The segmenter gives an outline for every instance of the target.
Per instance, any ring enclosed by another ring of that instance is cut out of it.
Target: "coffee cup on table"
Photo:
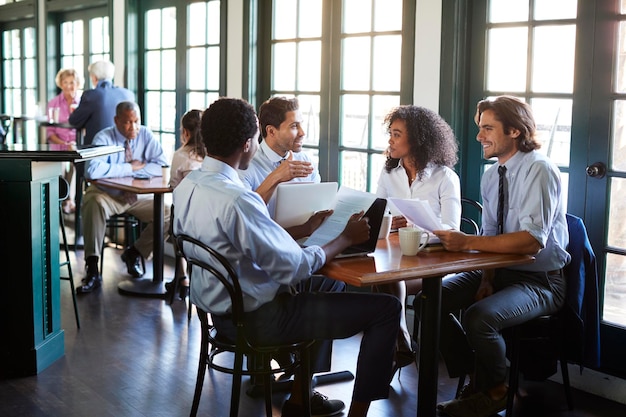
[[[170,166],[168,165],[163,165],[162,168],[162,180],[164,185],[169,185],[170,179]]]
[[[428,244],[429,238],[429,233],[421,228],[413,226],[403,227],[398,230],[399,235],[400,247],[403,255],[408,256],[414,256],[424,248]]]

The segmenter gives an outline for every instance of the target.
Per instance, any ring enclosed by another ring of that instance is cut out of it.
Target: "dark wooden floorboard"
[[[106,248],[103,288],[91,294],[80,296],[78,300],[82,329],[76,330],[69,287],[66,281],[61,281],[62,324],[65,331],[65,356],[36,376],[0,381],[0,417],[47,417],[52,416],[77,417],[167,417],[188,415],[194,391],[199,347],[199,323],[194,313],[188,324],[185,304],[177,299],[171,307],[163,300],[122,296],[117,291],[117,283],[128,278],[120,258],[121,250]],[[531,384],[521,383],[528,394],[523,401],[517,401],[518,416],[622,417],[626,415],[626,406],[575,390],[576,410],[567,411],[561,385],[551,382]],[[369,414],[373,417],[416,416],[417,371],[415,367],[402,369],[401,378],[392,380],[389,399],[373,402]],[[228,415],[230,396],[230,377],[216,372],[207,372],[199,415],[219,417]],[[334,342],[333,371],[354,370],[360,336]],[[324,395],[350,403],[353,381],[317,387]],[[242,395],[240,416],[264,416],[264,400]],[[448,379],[443,366],[440,370],[439,400],[452,398],[457,381]],[[73,265],[77,286],[84,273],[83,253],[78,250]],[[274,393],[274,416],[279,416],[281,406],[288,394]],[[170,280],[173,274],[172,260],[168,258],[164,279]],[[151,275],[152,262],[147,262],[147,271]]]

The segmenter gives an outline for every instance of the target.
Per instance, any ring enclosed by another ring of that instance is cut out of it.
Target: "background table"
[[[336,259],[324,266],[318,273],[360,287],[395,282],[410,279],[422,278],[422,305],[419,368],[417,416],[436,416],[438,372],[439,333],[441,309],[441,280],[446,274],[476,270],[501,268],[534,262],[534,257],[525,255],[503,254],[480,252],[449,252],[444,250],[422,251],[416,256],[402,256],[397,233],[392,233],[387,240],[379,240],[376,250],[373,255],[364,257]]]
[[[165,294],[163,282],[164,233],[164,206],[163,197],[165,193],[172,192],[172,188],[164,181],[163,177],[153,177],[150,179],[137,179],[130,177],[124,177],[120,178],[106,178],[95,180],[91,180],[91,182],[109,188],[139,194],[154,194],[153,211],[153,279],[145,278],[131,279],[123,281],[118,284],[118,290],[123,294],[162,298]]]

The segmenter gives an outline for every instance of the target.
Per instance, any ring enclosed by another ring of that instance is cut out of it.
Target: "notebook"
[[[322,182],[318,183],[304,182],[286,182],[278,185],[275,194],[275,209],[273,219],[284,228],[303,224],[317,211],[332,209],[337,192],[338,186],[338,182]]]

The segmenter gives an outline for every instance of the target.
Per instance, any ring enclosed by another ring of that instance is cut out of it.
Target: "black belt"
[[[547,274],[550,275],[557,275],[562,276],[562,269],[556,269],[558,270],[547,271]]]

